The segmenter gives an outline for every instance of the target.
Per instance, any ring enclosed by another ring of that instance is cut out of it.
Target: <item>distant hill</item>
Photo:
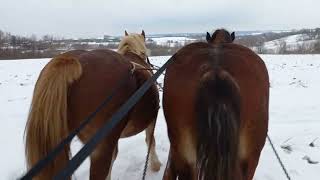
[[[206,34],[206,32],[202,32],[204,33],[180,33],[162,34],[153,34],[147,35],[148,38],[152,38],[169,37],[204,37]],[[239,37],[240,36],[259,35],[264,33],[273,32],[286,32],[288,31],[276,30],[265,31],[261,31],[255,30],[257,31],[236,31],[236,35]],[[212,31],[211,33],[213,33]]]
[[[303,54],[320,53],[320,27],[315,29],[306,29],[287,31],[281,31],[279,32],[275,31],[260,33],[262,34],[240,36],[236,38],[236,43],[244,45],[250,48],[259,53],[270,54],[297,54],[295,53]]]
[[[38,38],[34,36],[28,37],[19,36],[0,31],[0,59],[7,59],[40,58],[51,57],[69,50],[82,49],[88,50],[97,49],[117,49],[119,43],[122,38],[119,36],[114,36],[106,35],[100,38],[71,39],[55,38],[48,35]],[[236,31],[236,38],[235,43],[241,44],[250,48],[256,52],[262,54],[311,54],[320,53],[320,28],[310,29],[293,30],[289,31],[285,30],[255,31]],[[146,42],[152,56],[172,55],[173,54],[182,47],[187,44],[198,41],[205,41],[206,32],[201,33],[186,33],[164,34],[153,34],[147,35]]]

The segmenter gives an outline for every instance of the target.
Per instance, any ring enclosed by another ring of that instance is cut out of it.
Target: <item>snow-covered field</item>
[[[161,45],[166,46],[174,47],[180,44],[180,45],[184,45],[189,42],[189,43],[194,41],[196,40],[191,38],[185,37],[154,37],[152,38],[148,38],[150,39],[156,43],[157,45]]]
[[[269,71],[271,88],[270,91],[270,113],[269,134],[273,141],[281,157],[293,180],[319,180],[320,164],[312,164],[308,163],[305,156],[309,157],[313,161],[320,161],[320,106],[319,98],[320,86],[320,55],[263,55],[262,57],[265,61]],[[34,86],[40,71],[48,61],[48,59],[40,59],[38,60],[22,60],[0,61],[0,179],[17,179],[25,170],[24,149],[23,138],[24,128]],[[146,146],[144,142],[144,132],[138,135],[130,138],[120,140],[119,154],[112,171],[112,179],[140,179],[142,174],[146,152]],[[284,180],[285,177],[278,162],[270,147],[268,141],[262,152],[260,162],[257,169],[255,177],[256,180]],[[156,148],[163,165],[160,172],[155,173],[148,170],[147,175],[147,179],[161,179],[165,166],[168,153],[169,144],[162,109],[160,109],[155,133],[157,146]],[[88,179],[88,169],[89,163],[88,159],[78,170],[75,175],[76,179]],[[158,65],[162,64],[170,57],[152,57],[151,62]],[[73,155],[81,147],[81,143],[75,139],[72,146]],[[319,138],[314,143],[315,147],[308,146],[315,138]],[[280,147],[287,146],[286,150]],[[159,81],[163,80],[162,76]]]

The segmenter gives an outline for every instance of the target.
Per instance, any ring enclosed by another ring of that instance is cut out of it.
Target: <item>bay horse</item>
[[[266,67],[262,59],[248,48],[233,43],[213,40],[208,43],[197,42],[185,46],[172,56],[173,61],[167,69],[164,80],[163,99],[163,108],[167,126],[170,143],[169,157],[163,178],[165,180],[197,180],[249,180],[253,178],[258,161],[267,136],[269,99],[269,79]]]
[[[66,52],[52,59],[42,70],[35,86],[34,92],[25,132],[25,148],[27,164],[28,169],[45,156],[65,137],[74,129],[78,127],[83,120],[98,107],[105,98],[109,96],[123,78],[129,76],[125,84],[116,94],[105,108],[97,114],[90,124],[78,134],[79,139],[85,144],[95,133],[144,82],[152,76],[152,72],[144,70],[139,70],[139,68],[151,68],[146,60],[146,56],[147,49],[145,45],[145,34],[143,30],[141,34],[128,34],[125,30],[125,36],[121,41],[118,48],[118,52],[107,50],[95,50],[91,51],[77,50]],[[146,142],[149,146],[151,140],[152,142],[150,156],[152,170],[159,171],[161,164],[155,150],[155,141],[152,131],[154,127],[159,107],[159,93],[156,85],[154,84],[121,122],[113,129],[111,134],[100,143],[93,152],[90,157],[90,180],[110,179],[112,165],[117,155],[119,138],[130,137],[146,129]],[[35,179],[50,179],[60,170],[64,167],[69,159],[70,147],[66,146],[63,152],[41,172]],[[134,72],[131,76],[128,73]]]
[[[211,37],[209,32],[207,32],[206,38],[207,42],[211,44],[226,43],[232,43],[235,39],[235,32],[233,32],[230,34],[227,30],[223,29],[219,29],[215,31],[212,35]]]

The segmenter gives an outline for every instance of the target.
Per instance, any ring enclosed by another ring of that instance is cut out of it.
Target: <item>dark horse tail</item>
[[[203,180],[233,180],[239,178],[234,176],[237,166],[240,122],[240,94],[238,86],[229,73],[219,68],[215,68],[203,74],[200,80],[199,88],[197,94],[197,104],[196,102],[198,140],[197,145],[197,157],[198,179]]]

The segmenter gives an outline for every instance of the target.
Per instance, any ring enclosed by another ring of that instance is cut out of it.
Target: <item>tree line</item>
[[[16,35],[6,32],[0,30],[0,59],[14,59],[37,58],[50,58],[65,51],[81,49],[89,50],[96,49],[117,49],[120,37],[105,36],[104,38],[98,39],[69,39],[59,38],[49,35],[38,37],[34,35],[27,37]],[[255,35],[249,35],[236,37],[235,43],[237,43],[248,47],[259,53],[266,54],[270,53],[281,54],[301,54],[320,53],[320,28],[315,29],[304,29],[297,31],[280,32],[278,33],[272,32]],[[205,41],[204,35],[196,34],[192,34],[188,37],[194,41],[187,41],[181,42],[169,40],[165,43],[159,44],[150,38],[147,38],[147,46],[151,52],[151,56],[158,56],[171,55],[185,45],[195,41]],[[292,49],[285,41],[279,41],[277,50],[274,52],[270,52],[265,46],[266,42],[280,39],[289,36],[295,35],[298,34],[306,34],[304,41],[311,40],[316,41],[312,44],[302,43],[298,44],[296,48]]]

